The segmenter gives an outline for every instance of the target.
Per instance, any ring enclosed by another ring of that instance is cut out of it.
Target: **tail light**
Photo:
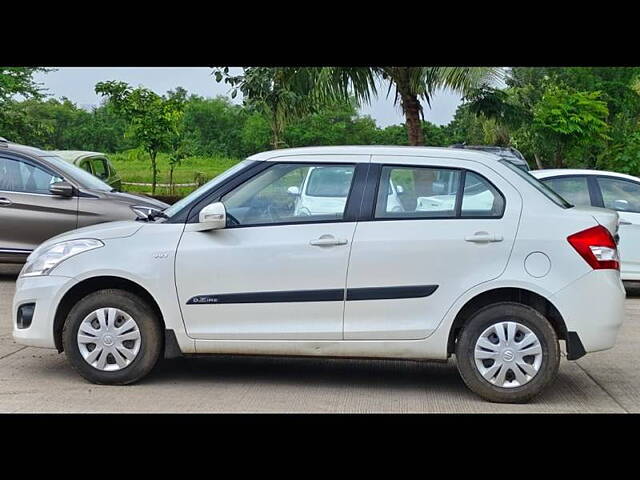
[[[599,225],[568,236],[567,240],[585,261],[594,269],[620,269],[619,259],[615,240],[610,233],[605,227]]]

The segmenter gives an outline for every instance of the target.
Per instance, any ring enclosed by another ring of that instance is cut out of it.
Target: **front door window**
[[[342,220],[355,169],[354,165],[275,164],[225,195],[220,199],[226,208],[230,226],[250,226],[270,224],[281,224],[338,221]]]

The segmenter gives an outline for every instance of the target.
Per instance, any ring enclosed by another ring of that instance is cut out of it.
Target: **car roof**
[[[105,156],[103,153],[90,151],[65,150],[50,150],[49,152],[54,154],[62,158],[67,161],[72,162],[79,159],[84,157],[101,156]]]
[[[575,176],[592,175],[609,176],[627,179],[637,182],[640,182],[640,178],[630,175],[616,172],[608,171],[585,169],[544,169],[542,170],[533,170],[529,172],[537,178],[544,178],[564,176]]]
[[[49,156],[53,153],[34,147],[28,146],[7,141],[6,142],[2,141],[8,150],[13,152],[20,153],[33,157]]]
[[[477,150],[454,149],[439,147],[393,146],[324,146],[320,147],[306,147],[274,150],[258,153],[248,157],[249,160],[264,161],[270,161],[281,160],[287,157],[304,156],[312,156],[355,155],[406,156],[448,158],[476,161],[482,163],[491,164],[501,158],[494,154]],[[328,158],[314,158],[314,161],[320,161],[332,162],[336,159]],[[363,159],[362,162],[368,162],[368,159]]]

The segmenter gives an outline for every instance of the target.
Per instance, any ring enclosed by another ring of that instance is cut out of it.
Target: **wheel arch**
[[[67,316],[78,299],[89,294],[99,290],[112,288],[125,290],[135,294],[144,300],[149,304],[156,314],[161,323],[162,330],[166,331],[165,321],[158,303],[149,291],[134,281],[121,277],[109,275],[86,278],[69,289],[63,296],[58,304],[54,318],[53,329],[53,333],[55,346],[59,353],[63,352],[62,337],[63,326]]]
[[[524,288],[510,287],[502,287],[485,291],[480,293],[468,300],[458,312],[454,320],[450,329],[447,344],[447,355],[452,354],[455,350],[455,344],[459,334],[466,323],[476,311],[482,308],[496,303],[505,302],[514,302],[529,306],[535,309],[548,319],[557,334],[559,339],[567,341],[568,337],[566,324],[561,314],[555,305],[545,297],[540,294]]]

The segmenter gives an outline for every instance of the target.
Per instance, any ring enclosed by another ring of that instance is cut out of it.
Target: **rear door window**
[[[375,217],[380,219],[389,218],[459,218],[482,217],[502,217],[505,205],[504,197],[490,182],[477,173],[459,169],[439,167],[423,167],[383,166],[381,173],[378,198],[376,204]],[[388,194],[389,184],[390,182],[403,192],[394,203]],[[464,180],[463,192],[459,191]],[[402,208],[398,208],[398,201],[402,203]]]
[[[465,183],[461,207],[461,217],[498,217],[502,216],[504,209],[504,199],[500,193],[484,178],[472,172],[467,171],[465,177]]]
[[[451,217],[455,216],[456,200],[460,182],[461,170],[445,168],[392,166],[383,166],[381,174],[379,191],[375,214],[375,218],[424,218]],[[397,209],[389,200],[389,186],[390,182],[403,192],[401,196],[402,209]]]

